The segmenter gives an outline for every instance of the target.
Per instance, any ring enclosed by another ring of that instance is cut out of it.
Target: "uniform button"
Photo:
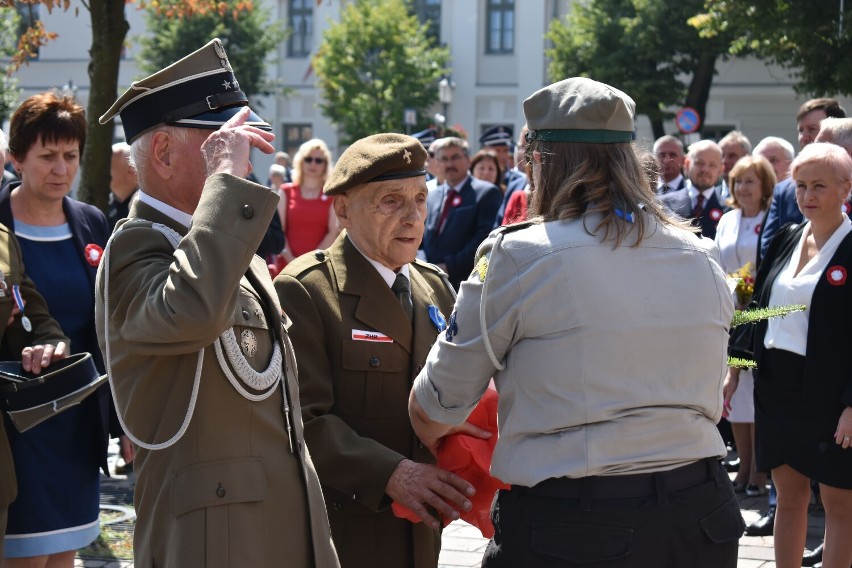
[[[340,511],[342,508],[341,504],[339,502],[335,502],[333,506],[334,510],[336,511]]]
[[[243,216],[247,219],[252,219],[254,215],[254,211],[253,207],[249,204],[245,204],[242,209]]]
[[[370,367],[375,368],[379,367],[380,363],[380,359],[379,358],[374,356],[369,359],[369,363]]]
[[[222,485],[220,482],[216,490],[216,495],[220,498],[224,498],[226,494],[226,490],[225,489]]]
[[[320,261],[324,261],[325,259],[325,253],[321,250],[316,250],[314,254],[316,260]]]
[[[246,310],[242,310],[242,314],[245,320],[249,320],[250,318],[250,313]]]

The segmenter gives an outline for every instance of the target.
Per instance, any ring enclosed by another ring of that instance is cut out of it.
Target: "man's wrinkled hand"
[[[220,173],[225,173],[244,178],[251,172],[250,151],[253,146],[268,154],[274,153],[274,147],[269,143],[276,137],[271,132],[267,132],[256,127],[245,124],[250,114],[250,107],[243,107],[240,111],[207,138],[201,147],[202,154],[205,161],[208,177]]]
[[[64,342],[60,342],[55,346],[49,344],[26,347],[22,350],[22,357],[21,361],[23,369],[34,374],[38,374],[42,369],[48,366],[53,362],[63,359],[67,356],[66,351],[66,346]]]
[[[472,485],[458,476],[433,465],[419,463],[406,459],[401,461],[389,479],[385,493],[396,502],[409,508],[422,521],[434,529],[439,529],[441,522],[430,513],[430,508],[440,516],[456,520],[460,518],[459,509],[466,511],[471,510],[472,504],[467,498],[474,495],[475,491]]]

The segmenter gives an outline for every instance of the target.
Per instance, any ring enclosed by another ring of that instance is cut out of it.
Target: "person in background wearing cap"
[[[294,322],[292,337],[298,358],[305,435],[312,452],[323,487],[333,534],[343,568],[424,568],[437,566],[440,544],[439,525],[432,512],[455,519],[470,506],[470,485],[460,478],[433,465],[435,460],[415,437],[406,413],[409,387],[451,311],[455,295],[442,272],[434,266],[415,259],[424,228],[426,195],[424,163],[427,154],[418,140],[402,134],[377,134],[357,141],[344,152],[323,191],[334,198],[334,209],[344,230],[328,250],[306,254],[287,266],[274,282],[282,306]],[[415,524],[394,516],[389,507],[394,500],[416,512],[423,522]],[[471,432],[488,437],[471,426]]]
[[[493,227],[493,221],[503,195],[496,185],[476,179],[469,174],[470,161],[467,142],[461,138],[447,137],[435,142],[436,159],[440,164],[445,177],[445,183],[429,193],[427,199],[427,215],[422,247],[426,259],[448,273],[450,282],[457,288],[462,280],[468,276],[473,268],[474,252]]]
[[[3,358],[21,357],[23,369],[37,374],[51,363],[65,357],[68,340],[56,322],[49,314],[43,297],[38,293],[32,280],[23,272],[24,268],[19,244],[13,233],[5,225],[0,225],[0,274],[2,278],[0,301],[0,352]],[[6,431],[6,416],[0,419],[0,566],[4,566],[4,547],[9,505],[16,499],[17,487],[13,458]],[[11,296],[9,286],[20,285],[22,297],[26,299],[25,312],[31,331],[26,330],[21,314]],[[5,383],[0,379],[0,386]]]
[[[523,209],[525,220],[526,205],[530,192],[530,187],[524,157],[524,150],[526,146],[525,136],[529,128],[524,124],[519,135],[515,149],[511,174],[511,181],[507,184],[500,207],[497,212],[495,220],[494,228],[518,220],[518,210]],[[514,201],[513,207],[516,207],[522,203],[524,204],[512,214],[507,215],[507,211],[510,201]],[[518,190],[526,193],[526,197],[512,197]]]
[[[485,553],[482,567],[556,567],[586,565],[628,568],[655,566],[735,568],[743,523],[732,485],[719,460],[727,453],[715,425],[722,413],[721,392],[733,303],[714,242],[695,237],[686,223],[669,215],[655,199],[631,144],[635,102],[621,91],[586,78],[570,78],[541,89],[523,103],[529,128],[527,152],[534,189],[530,221],[497,229],[478,250],[477,267],[461,288],[447,333],[440,336],[413,386],[409,410],[416,433],[427,447],[435,449],[447,431],[467,418],[493,376],[499,395],[499,436],[491,466],[491,474],[512,487],[499,492],[491,512],[496,532]],[[673,297],[659,294],[660,281],[690,288],[690,293]],[[672,364],[672,353],[692,353],[688,366]]]
[[[137,514],[134,548],[136,566],[167,568],[222,565],[227,566],[322,568],[338,566],[318,480],[303,438],[294,355],[286,330],[292,324],[280,309],[264,260],[254,255],[275,212],[279,197],[271,189],[244,179],[250,170],[250,149],[272,153],[270,126],[250,111],[220,40],[214,39],[201,49],[131,86],[99,120],[104,124],[120,113],[140,182],[139,196],[126,220],[120,221],[103,256],[98,275],[96,321],[120,420],[139,449],[134,462],[137,477],[134,500]]]
[[[489,150],[493,151],[497,154],[501,170],[504,175],[503,180],[496,185],[506,187],[513,181],[519,172],[513,170],[514,145],[513,142],[513,130],[512,126],[500,125],[489,128],[480,136],[479,141],[482,150]]]

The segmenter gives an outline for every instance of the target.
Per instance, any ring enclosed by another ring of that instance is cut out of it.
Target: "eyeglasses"
[[[304,158],[303,159],[304,162],[309,164],[316,163],[319,165],[322,165],[326,163],[326,159],[321,157],[314,157],[308,156]]]

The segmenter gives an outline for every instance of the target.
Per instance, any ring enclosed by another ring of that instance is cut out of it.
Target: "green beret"
[[[630,142],[634,135],[635,102],[628,95],[608,85],[584,77],[574,77],[552,84],[536,92],[524,101],[524,111],[529,130],[527,140],[597,143],[609,143]]]
[[[340,157],[324,187],[324,195],[338,195],[355,186],[365,183],[419,176],[425,176],[424,164],[427,156],[426,151],[419,140],[407,135],[392,133],[375,134],[359,140],[346,149]]]

